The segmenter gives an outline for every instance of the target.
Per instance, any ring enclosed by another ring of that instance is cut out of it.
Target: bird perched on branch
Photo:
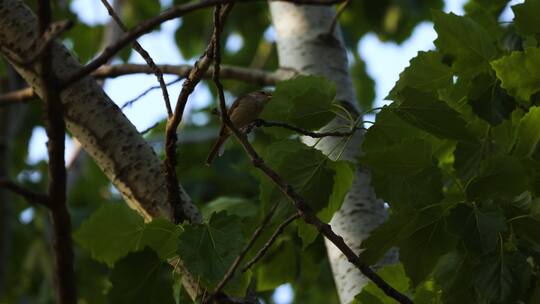
[[[246,127],[257,119],[267,102],[271,99],[272,95],[271,93],[264,91],[255,91],[236,99],[228,111],[228,114],[233,124],[239,129]],[[222,155],[223,151],[222,147],[232,133],[232,132],[224,123],[220,130],[218,138],[214,144],[206,160],[206,165],[210,165],[217,155]]]

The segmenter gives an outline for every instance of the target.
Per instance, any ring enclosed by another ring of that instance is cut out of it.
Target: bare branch
[[[167,111],[168,116],[171,117],[172,115],[172,110],[170,102],[169,94],[167,90],[167,87],[163,78],[163,73],[155,63],[147,51],[135,40],[133,42],[133,48],[142,56],[149,66],[153,71],[156,76],[162,91],[163,96]],[[101,0],[102,4],[107,8],[109,14],[115,21],[118,25],[124,32],[128,32],[127,28],[107,0]]]
[[[173,211],[175,223],[181,222],[186,218],[183,211],[183,203],[179,194],[178,181],[176,174],[176,155],[177,129],[182,120],[182,117],[189,97],[208,69],[211,62],[211,54],[213,54],[215,46],[212,39],[207,47],[204,53],[194,65],[194,67],[190,72],[183,84],[183,86],[177,101],[173,116],[167,120],[166,130],[165,159],[164,163],[167,188],[167,200]],[[233,2],[225,5],[220,12],[221,21],[225,20],[233,6]],[[213,37],[218,29],[214,28]]]
[[[8,180],[0,180],[0,188],[3,188],[9,190],[14,193],[22,197],[29,202],[39,204],[49,208],[49,200],[47,195],[35,192],[13,182]]]
[[[278,127],[294,131],[300,134],[314,138],[333,137],[345,137],[353,135],[357,130],[362,128],[359,127],[351,129],[353,130],[342,132],[343,131],[325,132],[315,132],[300,128],[286,123],[280,122],[261,120],[263,119],[257,119],[255,122],[255,126],[260,127]]]
[[[262,86],[269,86],[274,85],[279,81],[285,80],[291,78],[296,75],[295,71],[284,69],[273,72],[255,69],[223,65],[220,70],[220,78],[225,79],[237,80]],[[92,73],[92,76],[98,79],[112,78],[122,76],[142,73],[149,74],[154,72],[147,64],[121,64],[119,65],[104,65]],[[0,107],[27,101],[35,96],[32,88],[28,87],[23,89],[0,95]],[[189,75],[193,69],[192,65],[185,64],[181,65],[156,65],[164,74],[177,75],[183,79]],[[213,68],[209,67],[202,77],[207,79],[212,78]],[[160,85],[154,88],[161,88]]]
[[[276,240],[280,234],[282,234],[285,228],[291,223],[295,220],[301,216],[298,214],[294,214],[290,216],[278,226],[272,235],[269,239],[259,251],[253,259],[251,260],[243,267],[242,272],[245,272],[263,257]]]
[[[54,263],[56,290],[56,302],[62,304],[75,304],[77,300],[76,284],[74,266],[73,246],[71,236],[71,222],[69,213],[67,209],[66,186],[66,172],[64,160],[65,146],[65,123],[63,117],[63,106],[61,102],[58,80],[53,70],[53,63],[51,49],[48,45],[43,52],[41,65],[44,88],[43,99],[45,104],[46,118],[46,129],[49,140],[47,145],[49,158],[48,171],[49,178],[48,183],[48,194],[50,201],[50,210],[53,232]],[[39,32],[42,37],[49,26],[51,19],[51,10],[49,0],[38,0]]]
[[[147,89],[134,98],[127,101],[122,104],[121,109],[124,109],[130,106],[141,98],[145,96],[150,92],[156,89],[157,89],[161,88],[161,84],[157,86],[153,86]],[[178,78],[165,84],[167,86],[169,86],[178,82],[182,80],[182,78]]]

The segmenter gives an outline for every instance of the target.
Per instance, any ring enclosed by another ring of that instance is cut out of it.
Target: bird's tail
[[[228,134],[223,134],[218,137],[218,138],[214,144],[208,156],[207,157],[205,164],[208,166],[211,164],[218,154],[221,155],[223,152],[222,147],[224,143],[225,143],[229,136]]]

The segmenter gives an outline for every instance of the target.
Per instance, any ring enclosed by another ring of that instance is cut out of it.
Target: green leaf
[[[516,236],[519,241],[520,245],[524,246],[531,250],[536,252],[540,252],[540,220],[538,217],[534,217],[535,215],[533,211],[531,216],[525,216],[517,217],[515,220],[511,221],[512,227]]]
[[[515,100],[505,93],[507,92],[498,86],[497,79],[493,79],[489,74],[481,74],[472,81],[470,90],[468,96],[468,103],[472,106],[474,113],[494,126],[500,124],[504,119],[508,119],[515,106]]]
[[[465,120],[461,117],[459,113],[451,108],[444,102],[431,95],[415,90],[409,89],[402,93],[403,100],[399,106],[393,110],[402,119],[415,126],[440,138],[444,138],[456,140],[468,140],[473,138],[471,134],[467,129]]]
[[[523,52],[517,51],[513,52],[509,55],[500,58],[491,62],[492,67],[496,72],[497,77],[502,81],[501,86],[507,90],[509,94],[519,99],[523,104],[528,105],[531,95],[534,94],[540,90],[540,48],[535,48],[529,47]]]
[[[439,221],[443,220],[443,210],[437,207],[424,208],[420,211],[409,208],[405,208],[391,215],[388,220],[373,230],[370,235],[362,244],[362,248],[366,249],[360,255],[361,259],[370,265],[374,264],[393,246],[400,245],[409,238],[414,236],[414,234],[419,232],[422,234],[424,228],[433,227]]]
[[[524,115],[520,121],[518,126],[516,139],[517,141],[514,148],[513,155],[520,157],[531,157],[537,149],[540,138],[540,107],[534,107],[530,108],[528,113]]]
[[[232,197],[219,197],[205,205],[203,210],[203,214],[206,219],[209,219],[213,213],[217,213],[223,211],[227,211],[227,214],[246,218],[249,217],[254,217],[258,213],[259,209],[257,205],[253,201],[244,198]]]
[[[410,64],[400,75],[399,79],[387,98],[395,100],[399,98],[399,94],[406,86],[424,92],[434,92],[452,85],[452,71],[448,66],[442,63],[442,55],[435,51],[430,51],[426,52],[420,51],[417,56],[410,60]]]
[[[512,6],[512,9],[515,15],[514,20],[514,24],[519,34],[525,37],[526,36],[534,35],[540,32],[540,16],[537,14],[540,10],[540,0],[526,0],[525,2]]]
[[[162,260],[173,257],[178,246],[178,237],[180,234],[180,228],[169,221],[161,218],[157,218],[146,224],[145,223],[140,240],[135,249],[135,250],[143,248],[147,246],[154,250]]]
[[[331,167],[335,170],[332,193],[330,196],[328,206],[317,213],[317,217],[325,223],[329,222],[334,214],[341,206],[352,185],[354,176],[354,166],[346,161],[330,162]],[[302,241],[303,250],[317,238],[318,233],[317,229],[310,225],[303,222],[298,222],[298,233]]]
[[[483,255],[491,252],[495,250],[500,239],[500,234],[507,230],[506,219],[503,213],[498,208],[473,208],[464,204],[460,204],[452,210],[449,217],[449,221],[454,223],[451,227],[452,232],[462,237],[467,248],[472,252],[478,253]]]
[[[400,260],[405,268],[407,275],[411,280],[412,285],[416,287],[433,271],[440,257],[454,249],[456,244],[457,240],[453,235],[448,232],[445,218],[440,216],[435,221],[426,226],[422,227],[417,230],[407,238],[400,241],[399,245],[400,251],[399,250]]]
[[[110,303],[128,304],[135,304],[139,303],[143,304],[162,304],[175,303],[173,295],[172,280],[172,267],[167,263],[161,261],[153,251],[147,249],[143,251],[132,253],[118,262],[111,273],[110,279],[112,287],[108,294]]]
[[[462,75],[473,76],[485,71],[489,68],[488,63],[497,53],[497,51],[493,40],[487,31],[480,25],[468,17],[458,16],[452,13],[446,14],[439,11],[433,11],[433,18],[434,26],[438,36],[434,43],[440,51],[453,57],[454,61],[452,65],[453,69]]]
[[[467,195],[472,199],[478,198],[482,199],[493,198],[510,198],[519,195],[529,187],[529,181],[525,169],[521,163],[517,158],[509,156],[501,156],[486,160],[479,175],[471,180],[466,189]]]
[[[373,150],[361,157],[361,161],[367,165],[372,172],[372,184],[378,196],[388,202],[392,207],[399,208],[406,206],[418,206],[438,203],[442,198],[442,182],[440,169],[436,165],[433,158],[431,145],[426,141],[418,139],[410,139],[381,150]]]
[[[218,283],[239,253],[242,248],[244,240],[242,232],[242,224],[239,217],[226,215],[225,211],[213,215],[208,223],[200,224],[184,225],[184,230],[179,237],[178,253],[189,272],[198,277],[210,286],[213,286]]]
[[[110,266],[130,252],[138,250],[148,246],[157,252],[161,259],[165,259],[171,257],[174,253],[177,246],[178,228],[173,224],[163,219],[156,219],[146,225],[142,217],[124,204],[105,204],[87,220],[83,223],[78,231],[74,235],[74,239],[84,248],[90,251],[94,259],[105,263]]]
[[[332,192],[335,172],[331,166],[331,161],[319,151],[314,149],[303,149],[286,155],[277,169],[278,174],[302,196],[307,204],[316,212],[328,206],[330,196]]]
[[[407,292],[409,288],[409,283],[403,267],[401,264],[396,264],[392,265],[387,265],[377,271],[377,274],[385,281],[395,289],[403,293]],[[389,297],[378,287],[370,280],[367,285],[363,288],[361,293],[357,295],[352,303],[371,303],[394,304],[395,300]]]
[[[442,257],[439,261],[434,272],[434,277],[437,283],[442,287],[443,295],[442,294],[443,303],[455,304],[474,303],[473,282],[473,270],[474,264],[465,256],[457,251],[452,251]]]
[[[84,248],[90,251],[93,259],[103,262],[111,266],[120,258],[126,255],[137,248],[143,231],[144,223],[143,218],[124,204],[104,204],[88,219],[82,224],[80,228],[74,235],[74,239]]]
[[[366,154],[360,159],[372,170],[383,174],[410,175],[415,175],[433,164],[431,145],[425,141],[412,139],[397,145],[392,146],[384,150]]]
[[[332,109],[332,105],[335,94],[335,85],[331,82],[321,77],[315,76],[297,76],[295,78],[278,83],[272,99],[264,109],[260,118],[270,120],[285,121],[302,128],[312,130],[319,129],[328,123],[334,116]],[[289,132],[281,132],[277,133],[271,130],[271,134],[278,136],[283,136],[291,133]]]
[[[500,253],[489,258],[482,259],[479,266],[475,269],[475,286],[482,302],[491,303],[515,303],[529,286],[531,274],[531,270],[525,256],[518,253]]]

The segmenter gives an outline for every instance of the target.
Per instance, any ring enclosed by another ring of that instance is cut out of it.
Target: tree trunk
[[[347,54],[343,44],[340,30],[338,25],[331,36],[327,35],[335,15],[334,9],[326,6],[303,6],[281,2],[270,2],[271,13],[276,35],[280,67],[285,68],[292,68],[304,74],[312,74],[321,75],[335,82],[337,90],[336,100],[347,103],[349,108],[359,111],[348,67]],[[385,220],[386,214],[382,201],[376,198],[370,183],[370,175],[363,167],[356,171],[353,184],[341,208],[334,216],[330,223],[335,232],[343,237],[345,241],[351,248],[359,253],[362,240],[366,238],[370,231]],[[341,303],[349,304],[367,282],[366,278],[356,269],[332,243],[326,241],[327,251]],[[356,132],[343,154],[343,158],[356,163],[355,157],[359,155],[363,136],[362,132]],[[327,137],[318,144],[317,148],[328,154],[334,146],[338,144],[339,138]],[[341,123],[337,118],[325,128],[329,128]],[[329,157],[336,158],[338,154],[334,153]],[[310,138],[305,140],[310,143]]]
[[[172,218],[172,213],[166,199],[165,180],[160,161],[154,151],[120,110],[104,92],[98,83],[91,77],[85,77],[62,91],[61,96],[67,128],[78,141],[122,195],[125,201],[148,221],[155,217]],[[38,96],[43,96],[43,85],[38,62],[26,67],[19,65],[8,59],[15,57],[19,62],[25,59],[16,57],[24,53],[38,36],[36,16],[21,0],[0,0],[0,38],[1,52],[34,90]],[[55,41],[51,46],[53,72],[61,79],[66,79],[82,67],[63,45]],[[202,217],[182,187],[181,194],[185,203],[184,210],[192,222],[202,222]],[[192,295],[197,293],[197,281],[184,270],[182,278],[187,291]]]

